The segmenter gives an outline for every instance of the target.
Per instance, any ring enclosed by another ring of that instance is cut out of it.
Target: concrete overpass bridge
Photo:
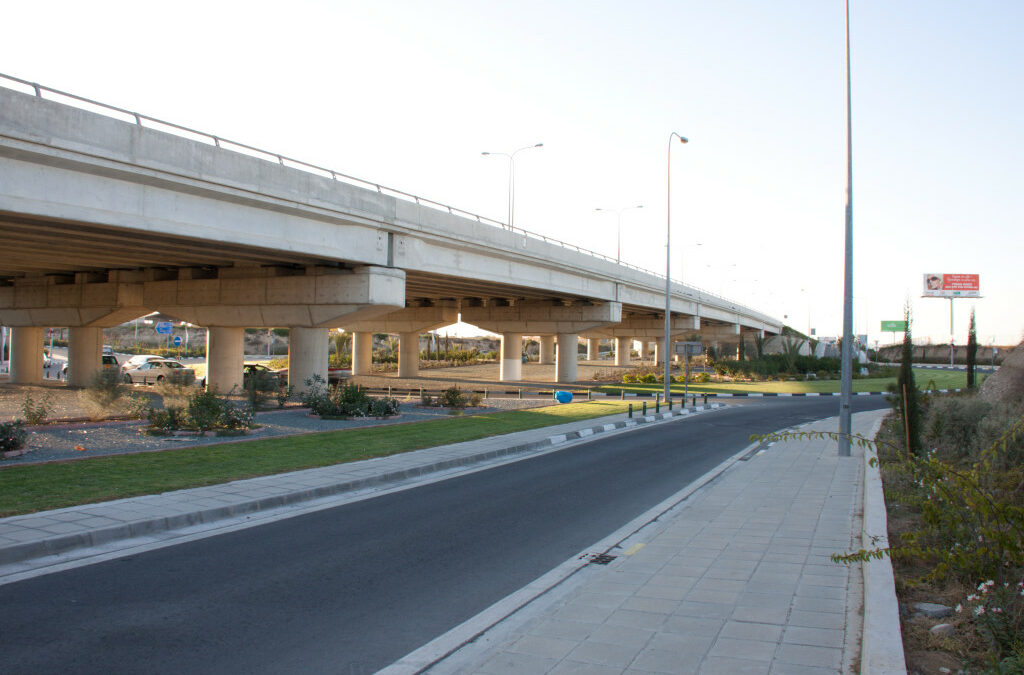
[[[289,327],[290,375],[298,390],[309,375],[326,372],[329,328],[353,330],[353,373],[369,373],[372,332],[397,333],[400,338],[399,376],[416,376],[420,333],[461,320],[501,335],[501,380],[520,380],[522,336],[540,336],[542,362],[554,363],[557,382],[575,382],[578,337],[616,340],[616,364],[628,363],[631,340],[657,340],[664,335],[665,277],[447,206],[278,155],[5,76],[0,76],[0,324],[12,327],[11,382],[32,383],[42,379],[41,355],[45,327],[69,327],[69,383],[83,385],[100,366],[102,330],[154,311],[208,328],[208,383],[224,392],[241,383],[244,331],[246,327]],[[781,332],[781,321],[744,306],[681,284],[673,284],[671,307],[674,338],[711,340]],[[572,347],[554,353],[555,342]]]

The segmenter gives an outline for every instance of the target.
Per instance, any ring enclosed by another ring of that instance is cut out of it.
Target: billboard
[[[924,277],[924,284],[923,297],[941,297],[945,298],[968,297],[980,297],[979,274],[973,274],[926,273]]]

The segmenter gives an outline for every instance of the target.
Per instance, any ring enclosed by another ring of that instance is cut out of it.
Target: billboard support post
[[[953,297],[950,297],[950,367],[954,367],[954,308]]]

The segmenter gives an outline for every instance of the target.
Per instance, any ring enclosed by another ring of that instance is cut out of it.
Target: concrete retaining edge
[[[890,558],[886,556],[881,559],[874,559],[862,564],[864,601],[860,672],[864,675],[906,675],[906,669],[897,597],[895,592],[894,575]],[[864,456],[864,481],[862,547],[867,550],[888,547],[887,528],[887,514],[879,465],[871,466],[871,460],[876,454],[865,449]],[[874,438],[883,421],[879,418],[868,437]]]

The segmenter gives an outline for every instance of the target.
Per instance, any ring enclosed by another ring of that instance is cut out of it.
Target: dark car
[[[248,389],[253,381],[258,385],[264,382],[275,385],[283,385],[287,384],[287,370],[281,371],[276,371],[262,364],[244,364],[243,369],[243,388]],[[200,386],[205,388],[206,384],[205,376],[200,382]]]

